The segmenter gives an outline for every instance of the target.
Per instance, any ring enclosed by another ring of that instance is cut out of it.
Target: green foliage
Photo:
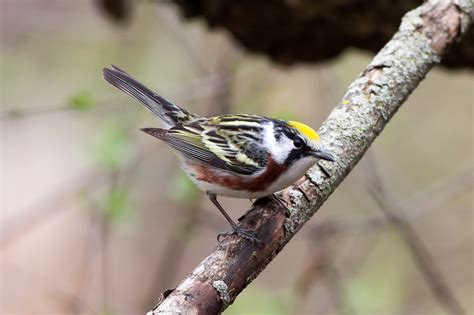
[[[128,158],[130,153],[130,146],[124,125],[116,121],[112,122],[106,123],[99,132],[97,142],[94,144],[92,152],[95,159],[99,165],[107,169],[112,170],[118,169]]]
[[[107,222],[115,222],[120,221],[126,219],[130,216],[132,209],[128,192],[123,190],[119,190],[113,189],[105,195],[103,199],[103,203],[102,207],[104,216]]]
[[[242,292],[231,306],[224,312],[229,315],[263,314],[282,315],[290,313],[291,307],[291,302],[288,296],[283,296],[282,298],[281,294],[272,294],[262,288],[248,288]]]
[[[95,101],[91,92],[86,90],[82,90],[69,98],[68,103],[71,109],[78,111],[89,111],[93,106]]]
[[[173,179],[169,188],[169,193],[172,199],[178,202],[189,204],[194,203],[200,193],[197,187],[191,180],[184,172],[179,172]]]
[[[126,124],[116,119],[105,121],[97,132],[97,136],[91,147],[91,153],[93,160],[109,174],[110,178],[105,191],[99,191],[100,195],[95,194],[98,192],[91,192],[91,195],[85,196],[89,201],[87,207],[99,211],[107,223],[119,223],[128,222],[131,216],[133,208],[130,199],[129,192],[118,185],[117,181],[120,176],[120,170],[128,159],[132,150],[130,148],[131,144],[127,136],[127,131]]]
[[[123,223],[128,223],[132,220],[134,206],[132,203],[129,192],[123,189],[113,189],[106,192],[102,192],[98,195],[96,195],[92,192],[81,192],[79,196],[79,201],[83,208],[95,215],[95,212],[99,212],[106,222],[114,224]]]

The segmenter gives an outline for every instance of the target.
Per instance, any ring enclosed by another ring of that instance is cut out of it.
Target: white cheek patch
[[[277,163],[282,164],[286,159],[289,153],[293,148],[293,142],[284,135],[281,135],[279,142],[276,141],[274,132],[274,128],[273,123],[269,123],[264,126],[264,137],[265,145],[269,150],[273,158]]]

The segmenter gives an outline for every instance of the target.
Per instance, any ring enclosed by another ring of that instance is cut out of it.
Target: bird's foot
[[[217,239],[219,243],[221,242],[221,238],[227,236],[236,235],[241,237],[252,242],[253,243],[257,243],[262,244],[264,243],[251,234],[251,230],[244,229],[239,227],[240,226],[233,226],[231,231],[223,232],[218,234]]]

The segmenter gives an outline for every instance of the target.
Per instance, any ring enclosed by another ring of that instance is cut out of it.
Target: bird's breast
[[[255,174],[249,175],[241,175],[216,168],[208,166],[196,161],[186,161],[184,169],[192,178],[201,189],[220,195],[238,198],[256,198],[271,194],[267,192],[269,187],[278,180],[278,178],[287,170],[287,166],[276,163],[269,155],[267,166],[261,171]]]

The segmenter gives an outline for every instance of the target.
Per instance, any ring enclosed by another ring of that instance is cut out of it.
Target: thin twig
[[[415,196],[404,201],[400,201],[399,198],[393,200],[392,208],[398,213],[403,213],[404,217],[411,221],[415,220],[432,210],[440,207],[450,200],[466,192],[471,190],[474,184],[473,179],[473,170],[470,166],[450,176],[433,184],[416,194]],[[356,230],[360,231],[371,232],[375,229],[385,228],[388,223],[386,216],[375,215],[360,219],[359,217],[341,219],[336,221],[326,221],[318,224],[309,231],[309,237],[318,239],[324,235],[329,236],[340,233],[349,233]]]
[[[331,299],[337,314],[348,315],[354,314],[354,311],[349,304],[345,287],[334,264],[331,253],[332,253],[331,246],[329,243],[330,240],[326,238],[321,238],[317,243],[318,247],[316,253],[312,254],[304,267],[298,276],[295,285],[295,291],[294,295],[296,300],[295,305],[294,314],[299,314],[304,306],[308,293],[313,285],[315,283],[320,279],[322,279],[325,286]]]
[[[336,310],[338,314],[347,315],[352,315],[356,313],[352,308],[348,301],[347,292],[342,279],[332,259],[329,258],[324,266],[323,273],[324,279],[330,295],[333,301]]]
[[[396,204],[393,198],[385,187],[386,185],[381,176],[380,171],[373,158],[371,177],[372,181],[369,188],[369,191],[386,218],[398,231],[403,238],[411,253],[420,271],[429,285],[432,291],[446,311],[452,314],[466,314],[460,302],[455,297],[447,282],[440,271],[437,267],[434,259],[413,227],[409,223],[402,213],[393,208],[391,204]]]
[[[77,285],[75,290],[78,297],[79,297],[84,301],[86,301],[87,284],[90,282],[91,270],[92,263],[96,257],[98,252],[98,247],[99,243],[96,240],[94,233],[98,230],[97,226],[98,224],[97,219],[98,215],[97,211],[91,212],[89,230],[86,238],[84,242],[84,247],[82,251],[79,267],[79,270],[77,275],[76,280]],[[74,304],[69,311],[73,314],[83,314],[85,310],[84,310],[86,303]],[[88,311],[91,312],[90,308]]]
[[[226,74],[208,72],[197,78],[186,82],[168,85],[170,90],[167,94],[170,98],[178,98],[183,102],[187,102],[198,101],[203,99],[216,97],[225,92],[221,86],[226,84],[227,77]],[[9,105],[4,105],[0,106],[3,108],[0,112],[0,120],[13,119],[20,119],[41,117],[48,114],[59,114],[75,112],[76,113],[81,113],[65,102],[60,103],[33,107],[24,107]],[[95,113],[98,111],[104,111],[117,110],[117,103],[123,103],[123,98],[114,96],[104,96],[94,102],[90,111],[83,112],[84,114]]]

